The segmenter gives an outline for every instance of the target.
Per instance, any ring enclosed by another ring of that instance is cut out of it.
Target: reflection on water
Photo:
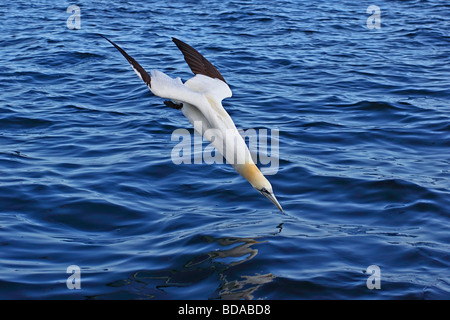
[[[239,264],[249,260],[256,256],[258,252],[258,250],[250,246],[261,242],[259,242],[249,238],[220,238],[216,239],[209,236],[205,236],[206,240],[210,243],[215,242],[224,247],[236,245],[236,246],[229,248],[231,249],[213,251],[208,253],[209,258],[217,260],[222,261],[223,258],[225,262],[226,261],[230,260],[227,266],[231,267]]]
[[[259,288],[263,285],[272,281],[275,277],[273,274],[269,273],[267,274],[257,274],[253,276],[241,276],[242,280],[236,280],[228,281],[224,279],[224,283],[221,287],[219,293],[219,298],[226,300],[236,300],[240,299],[251,300],[254,298],[252,294]]]
[[[109,287],[116,287],[142,298],[161,299],[173,298],[175,293],[167,294],[175,286],[181,292],[190,287],[200,287],[204,281],[209,290],[211,285],[219,286],[215,291],[216,296],[208,297],[212,299],[253,299],[253,293],[263,285],[272,281],[276,277],[270,273],[266,274],[239,275],[239,279],[233,279],[233,268],[252,259],[258,254],[258,249],[254,246],[263,242],[250,238],[216,238],[205,236],[201,238],[208,244],[218,244],[219,248],[197,256],[186,262],[182,268],[169,270],[143,270],[135,272],[132,276],[125,280],[121,280],[108,284]],[[207,280],[212,278],[212,282]]]

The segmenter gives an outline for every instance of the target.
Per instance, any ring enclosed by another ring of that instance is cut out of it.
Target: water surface
[[[450,36],[449,5],[444,1],[377,1],[381,11],[381,28],[370,30],[366,24],[370,2],[336,1],[149,1],[99,1],[81,5],[81,29],[67,29],[67,8],[72,2],[37,1],[31,3],[20,0],[13,3],[1,2],[0,81],[0,299],[446,299],[450,298],[449,259]],[[173,164],[171,133],[179,128],[193,129],[180,112],[165,107],[161,99],[153,96],[119,53],[97,33],[109,36],[145,67],[187,80],[192,74],[170,37],[176,37],[194,46],[216,65],[233,90],[233,97],[223,102],[239,129],[279,129],[279,173],[268,177],[285,212],[284,216],[228,165]],[[67,267],[75,264],[81,268],[81,289],[69,290],[66,285]],[[374,264],[381,270],[381,289],[368,289],[366,268]]]

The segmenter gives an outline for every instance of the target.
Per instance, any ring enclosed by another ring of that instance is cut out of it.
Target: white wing
[[[199,132],[206,139],[211,142],[214,146],[225,158],[232,165],[248,163],[253,163],[250,153],[244,141],[231,118],[223,107],[221,102],[224,98],[231,97],[232,93],[227,84],[219,79],[215,79],[199,74],[194,77],[183,84],[180,78],[174,79],[159,71],[151,71],[151,90],[154,95],[164,98],[170,99],[177,103],[183,103],[182,112],[194,126],[195,130]],[[201,122],[201,128],[198,126]]]
[[[145,82],[154,95],[172,100],[178,104],[183,103],[182,112],[194,126],[197,131],[206,139],[210,141],[225,158],[237,171],[240,164],[253,163],[250,153],[244,141],[237,130],[231,118],[220,103],[224,98],[231,97],[232,92],[217,69],[197,51],[180,40],[172,39],[182,52],[186,61],[195,75],[192,79],[183,84],[180,78],[174,79],[159,71],[151,71],[151,77],[137,62],[115,43],[103,36],[107,40],[125,57],[139,77]],[[196,121],[202,124],[202,129],[195,125]]]

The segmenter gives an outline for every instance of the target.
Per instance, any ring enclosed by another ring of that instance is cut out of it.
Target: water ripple
[[[382,14],[381,29],[368,30],[366,5],[343,0],[330,2],[240,2],[154,1],[136,6],[124,1],[81,5],[81,30],[68,30],[66,8],[42,2],[31,5],[20,0],[11,5],[0,4],[5,23],[1,25],[0,107],[0,299],[422,299],[449,298],[450,286],[447,275],[449,264],[450,117],[448,5],[441,1],[379,1]],[[286,213],[282,215],[228,165],[187,164],[175,165],[171,160],[171,133],[178,128],[193,129],[180,113],[167,108],[140,81],[123,59],[98,33],[111,37],[148,69],[158,69],[185,80],[192,76],[179,51],[169,40],[173,36],[192,44],[218,67],[233,91],[233,97],[223,103],[240,129],[279,129],[279,154],[271,154],[279,165],[277,174],[268,177]],[[66,267],[77,264],[81,269],[82,290],[68,290]],[[368,290],[366,267],[376,264],[381,268],[381,290]]]

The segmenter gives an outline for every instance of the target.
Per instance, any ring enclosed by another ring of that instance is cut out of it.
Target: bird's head
[[[280,204],[276,198],[273,191],[272,186],[265,176],[264,176],[256,166],[257,165],[253,164],[248,164],[242,169],[238,171],[249,181],[251,185],[263,195],[269,199],[281,212],[284,212]]]
[[[263,178],[265,179],[265,183],[254,188],[257,190],[263,195],[269,199],[283,214],[283,210],[280,204],[276,198],[273,191],[272,187],[270,183],[267,179]]]

